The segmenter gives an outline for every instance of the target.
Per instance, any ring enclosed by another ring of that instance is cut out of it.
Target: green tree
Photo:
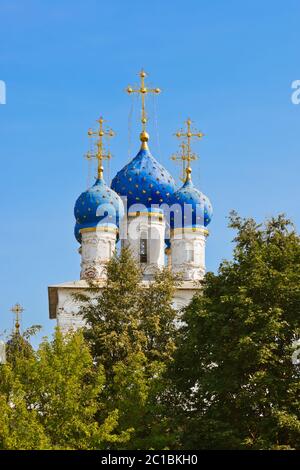
[[[164,387],[164,371],[166,366],[172,359],[175,348],[176,329],[175,325],[177,313],[172,304],[177,280],[168,269],[157,273],[153,282],[143,282],[141,269],[133,259],[128,249],[123,249],[119,255],[116,254],[107,266],[107,280],[104,286],[99,287],[93,282],[89,295],[76,297],[82,302],[80,313],[85,319],[87,324],[84,334],[90,345],[93,356],[98,364],[103,364],[106,376],[105,393],[107,406],[112,409],[118,408],[121,430],[132,429],[131,439],[122,447],[127,448],[161,448],[167,446],[170,441],[168,424],[165,419],[163,407],[159,400]],[[88,296],[92,293],[93,300]]]
[[[178,414],[181,444],[184,448],[231,449],[300,449],[300,368],[292,362],[293,342],[300,337],[300,240],[291,223],[282,216],[269,220],[263,225],[258,225],[251,219],[242,219],[232,212],[229,226],[237,231],[233,260],[222,262],[217,275],[209,273],[205,276],[202,292],[195,297],[185,311],[172,374],[175,387],[172,393],[174,408]]]
[[[40,422],[37,411],[27,406],[26,391],[24,387],[14,372],[11,364],[0,365],[0,450],[17,450],[50,449],[50,444],[43,427]]]
[[[120,257],[114,256],[107,266],[107,280],[104,286],[99,289],[97,283],[91,283],[90,292],[86,295],[75,296],[81,301],[80,313],[86,321],[88,326],[85,330],[84,334],[90,345],[93,356],[97,362],[103,364],[108,375],[112,373],[113,365],[130,354],[141,349],[141,344],[145,342],[145,337],[139,326],[140,312],[140,300],[142,296],[141,273],[131,256],[128,250],[122,250]],[[94,296],[91,302],[89,294]]]
[[[117,363],[113,368],[114,373],[112,382],[109,387],[111,407],[112,406],[120,411],[119,422],[120,429],[127,429],[129,426],[132,431],[131,438],[121,448],[126,449],[163,449],[172,447],[173,437],[171,422],[165,405],[161,400],[166,384],[164,376],[165,366],[162,361],[149,361],[142,352],[130,355],[124,360]],[[120,449],[118,445],[114,448]]]
[[[16,360],[20,357],[29,358],[33,356],[34,352],[29,340],[31,336],[35,335],[41,328],[39,325],[35,325],[27,329],[22,335],[19,331],[13,331],[8,340],[6,344],[6,357],[8,362],[14,364]]]
[[[142,271],[132,257],[129,249],[122,249],[120,255],[116,254],[107,265],[107,279],[104,285],[100,287],[95,283],[91,283],[88,295],[77,295],[76,297],[81,303],[80,313],[86,321],[88,326],[83,332],[91,347],[94,358],[104,365],[107,375],[112,372],[114,364],[134,353],[142,351],[149,360],[170,360],[175,346],[175,327],[174,323],[177,314],[172,305],[172,300],[178,281],[168,269],[157,272],[153,283],[142,282]],[[92,294],[92,301],[89,294]]]
[[[118,409],[111,409],[104,413],[101,397],[105,381],[105,375],[102,366],[95,367],[91,354],[81,332],[71,333],[64,336],[58,329],[51,343],[46,339],[42,342],[37,352],[33,352],[30,356],[16,352],[12,362],[2,366],[0,370],[0,442],[3,449],[38,449],[42,448],[61,449],[102,449],[109,443],[120,443],[126,441],[129,437],[127,430],[118,433]],[[101,422],[95,418],[100,408],[103,418]]]

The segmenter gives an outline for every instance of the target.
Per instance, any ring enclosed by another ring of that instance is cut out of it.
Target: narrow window
[[[194,260],[194,255],[193,257],[194,253],[193,250],[189,249],[187,250],[186,251],[186,258],[187,262],[193,262]]]
[[[140,245],[140,263],[147,263],[148,257],[148,244],[146,232],[141,234]]]

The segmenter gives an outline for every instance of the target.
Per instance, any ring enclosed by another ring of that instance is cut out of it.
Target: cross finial
[[[98,162],[98,179],[103,179],[103,160],[110,160],[111,156],[110,152],[105,153],[104,149],[103,140],[104,137],[112,137],[116,135],[112,129],[104,129],[103,126],[104,120],[102,116],[96,121],[99,123],[99,128],[96,132],[91,129],[88,130],[88,137],[97,136],[98,138],[96,144],[97,148],[97,152],[94,154],[90,152],[87,153],[86,156],[87,159],[96,158]]]
[[[146,125],[148,120],[145,105],[146,94],[151,93],[158,94],[162,91],[158,88],[147,88],[145,82],[145,78],[147,77],[147,73],[142,69],[139,74],[140,78],[140,88],[135,89],[130,86],[128,86],[126,90],[128,94],[136,93],[140,94],[142,103],[141,118],[142,127],[142,131],[140,135],[140,139],[142,142],[142,148],[147,148],[147,141],[149,140],[149,136],[146,130]]]
[[[198,159],[198,157],[196,154],[192,153],[188,155],[187,152],[187,144],[184,140],[179,144],[180,150],[180,151],[174,154],[170,157],[172,161],[182,162],[182,172],[180,178],[182,182],[186,181],[186,176],[187,163],[191,161],[194,161]]]
[[[187,128],[185,133],[183,130],[181,130],[175,133],[176,137],[181,138],[186,138],[187,143],[186,146],[186,153],[185,158],[186,164],[185,173],[186,171],[186,176],[185,181],[190,180],[191,171],[191,166],[190,162],[197,159],[196,155],[192,153],[191,148],[191,139],[194,137],[201,138],[205,135],[204,134],[198,131],[193,132],[191,127],[192,123],[191,119],[189,117],[185,122]]]
[[[19,303],[16,303],[10,310],[15,316],[14,321],[15,333],[19,333],[20,325],[20,315],[23,313],[24,309]]]

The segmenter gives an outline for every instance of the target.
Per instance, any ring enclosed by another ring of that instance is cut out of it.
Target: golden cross
[[[19,303],[17,303],[9,310],[15,314],[15,329],[17,333],[19,332],[20,324],[20,315],[23,313],[24,309]]]
[[[98,179],[103,179],[103,160],[110,160],[111,156],[110,152],[104,153],[103,137],[111,137],[115,136],[114,130],[110,129],[104,130],[103,126],[104,120],[101,116],[97,121],[99,124],[99,128],[96,132],[91,129],[88,130],[88,136],[90,137],[94,136],[98,136],[98,139],[96,143],[97,148],[97,152],[94,154],[90,152],[86,153],[86,157],[89,161],[92,158],[96,158],[98,162]]]
[[[182,163],[182,175],[180,179],[183,183],[186,179],[186,170],[187,166],[186,162],[189,161],[194,161],[198,159],[198,156],[195,154],[190,154],[188,157],[187,152],[187,144],[183,141],[179,146],[181,150],[181,151],[174,154],[170,157],[172,161],[181,161]]]
[[[187,125],[187,129],[186,132],[180,131],[176,132],[176,137],[181,138],[185,138],[187,139],[186,150],[185,160],[187,163],[185,171],[186,171],[186,180],[190,180],[191,168],[190,162],[197,159],[196,155],[191,152],[191,139],[194,137],[201,138],[205,135],[204,134],[198,131],[199,132],[193,132],[191,128],[192,121],[189,117],[185,123]]]
[[[145,99],[147,94],[150,93],[158,94],[162,91],[158,88],[147,88],[145,84],[145,78],[147,77],[147,73],[142,69],[139,74],[141,80],[140,87],[140,88],[135,89],[130,86],[128,86],[126,90],[128,94],[136,93],[140,94],[142,103],[141,119],[142,127],[142,133],[140,134],[140,138],[144,145],[142,146],[146,148],[146,142],[148,141],[149,137],[149,136],[146,131],[146,125],[148,120],[146,111],[145,106]]]

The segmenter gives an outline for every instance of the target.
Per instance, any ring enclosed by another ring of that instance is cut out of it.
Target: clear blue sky
[[[128,160],[128,119],[131,103],[123,88],[138,82],[137,73],[142,66],[149,72],[149,83],[164,90],[158,99],[159,141],[150,119],[151,151],[175,176],[178,172],[168,157],[178,148],[173,134],[187,116],[191,116],[197,126],[206,134],[205,139],[194,147],[202,157],[194,167],[194,181],[210,198],[215,209],[207,246],[207,268],[215,271],[220,261],[231,256],[233,233],[226,228],[226,217],[233,207],[243,216],[252,216],[258,220],[285,211],[299,227],[300,121],[300,107],[291,103],[291,82],[300,78],[299,55],[300,33],[300,5],[298,0],[211,1],[207,0],[132,2],[118,1],[0,0],[0,78],[7,84],[7,105],[0,105],[1,200],[0,265],[0,330],[11,327],[10,306],[18,300],[27,308],[23,318],[24,327],[37,323],[42,324],[45,336],[52,331],[55,322],[48,320],[47,285],[79,278],[79,263],[78,246],[73,236],[73,205],[80,192],[86,188],[88,167],[82,156],[88,148],[87,130],[102,113],[118,134],[110,146],[114,156],[111,171],[112,177]],[[138,125],[132,125],[132,157],[138,149]]]

